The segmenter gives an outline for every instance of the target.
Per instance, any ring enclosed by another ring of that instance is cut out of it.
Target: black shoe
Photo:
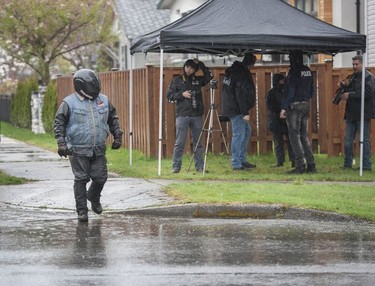
[[[349,166],[345,165],[339,168],[346,170],[344,169],[348,170],[348,169],[352,170],[353,169],[352,166]]]
[[[78,213],[78,221],[81,222],[88,222],[88,214],[85,212],[80,212],[82,213]]]
[[[287,172],[287,174],[302,174],[306,172],[305,167],[306,166],[301,166],[297,167],[293,169],[292,170]]]
[[[293,160],[291,166],[293,168],[295,168],[295,162]]]
[[[97,214],[101,214],[103,209],[102,210],[102,206],[100,202],[96,203],[91,202],[91,207],[92,211],[96,213]]]
[[[274,168],[275,168],[284,166],[283,165],[282,161],[281,163],[277,163],[277,164],[270,166]]]
[[[180,172],[180,168],[173,168],[172,173],[176,174]]]
[[[201,169],[196,169],[197,172],[202,173],[203,173],[203,170],[204,172],[205,173],[209,173],[209,171],[207,170],[205,170],[203,168]]]
[[[248,162],[242,162],[242,167],[249,169],[257,168],[256,167],[256,165],[254,164],[252,164]]]
[[[253,169],[254,168],[246,168],[243,166],[236,168],[232,168],[233,171],[245,171],[243,170],[249,171]]]
[[[313,164],[307,164],[306,173],[317,173],[316,167],[315,163],[311,163]]]

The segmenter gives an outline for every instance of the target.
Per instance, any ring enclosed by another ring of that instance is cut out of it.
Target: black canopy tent
[[[190,53],[223,55],[235,55],[242,56],[245,52],[264,53],[287,53],[293,50],[301,50],[307,54],[319,53],[335,55],[342,52],[357,51],[366,52],[366,36],[336,27],[313,17],[299,10],[280,0],[209,0],[190,13],[176,21],[155,31],[134,39],[131,44],[130,53],[146,53],[153,52],[160,53],[160,85],[159,120],[159,175],[161,174],[162,108],[163,89],[162,85],[163,53]],[[131,71],[130,88],[130,95],[132,98],[132,73]]]
[[[158,52],[162,49],[169,53],[198,53],[222,55],[229,54],[239,55],[245,50],[250,50],[261,53],[274,52],[286,52],[297,49],[310,53],[336,54],[342,52],[357,50],[366,51],[366,36],[336,27],[311,16],[280,0],[210,0],[187,15],[172,23],[155,31],[132,40],[131,53],[144,52]]]

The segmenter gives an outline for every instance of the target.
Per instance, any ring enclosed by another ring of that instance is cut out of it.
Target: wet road
[[[59,212],[19,209],[2,205],[0,211],[1,246],[0,251],[0,285],[182,285],[362,285],[375,285],[375,225],[347,223],[320,222],[281,220],[231,220],[136,217],[131,217],[118,214],[91,215],[89,223],[78,223],[76,219],[72,219],[72,213],[64,211]]]

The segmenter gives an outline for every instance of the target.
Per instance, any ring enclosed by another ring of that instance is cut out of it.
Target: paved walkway
[[[75,204],[73,190],[73,175],[71,171],[69,160],[65,158],[60,158],[58,154],[5,137],[1,137],[0,148],[0,170],[10,175],[35,180],[24,185],[0,186],[0,202],[7,204],[25,207],[31,207],[61,209],[75,210]],[[109,174],[109,178],[104,188],[102,195],[102,202],[103,208],[107,211],[129,210],[161,205],[172,201],[170,197],[166,196],[160,189],[170,181],[164,180],[150,180],[130,178],[118,178],[113,174]]]

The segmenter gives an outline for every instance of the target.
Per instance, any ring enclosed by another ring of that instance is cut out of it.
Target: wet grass
[[[172,184],[167,186],[166,190],[168,194],[174,197],[181,203],[232,204],[281,204],[285,206],[314,209],[319,210],[339,213],[359,218],[375,221],[375,193],[374,186],[366,185],[358,185],[354,186],[351,184],[317,182],[311,183],[301,181],[292,183],[240,182],[228,184],[223,184],[220,182],[196,182],[189,184]]]
[[[161,176],[158,176],[158,162],[157,158],[148,158],[141,152],[133,150],[132,159],[132,166],[129,162],[130,155],[129,150],[122,148],[118,150],[107,149],[108,169],[124,177],[133,177],[149,179],[156,178],[182,180],[198,180],[202,181],[215,180],[220,180],[222,183],[236,181],[276,181],[289,182],[300,181],[349,182],[370,182],[375,181],[375,171],[371,172],[363,172],[363,176],[359,176],[359,170],[344,170],[340,168],[343,164],[343,156],[329,157],[324,154],[315,154],[316,163],[318,174],[288,175],[286,172],[291,169],[290,162],[286,162],[284,167],[276,168],[271,167],[275,162],[275,156],[271,154],[257,156],[255,155],[247,157],[249,162],[257,164],[257,168],[251,171],[232,171],[230,163],[230,157],[224,154],[218,155],[207,154],[207,169],[210,173],[203,174],[196,172],[194,166],[194,161],[189,171],[188,171],[192,156],[186,154],[183,159],[183,166],[180,173],[174,175],[171,171],[172,162],[170,158],[161,160]],[[35,134],[29,130],[14,127],[8,124],[2,122],[2,135],[9,137],[55,152],[57,152],[56,142],[52,135],[44,134]],[[356,161],[359,162],[358,157]]]
[[[203,174],[196,172],[193,163],[191,169],[187,172],[192,157],[186,154],[183,159],[183,168],[179,174],[171,174],[171,159],[163,159],[161,163],[161,176],[158,176],[158,158],[148,158],[140,152],[133,150],[132,159],[132,165],[129,164],[130,155],[128,150],[122,148],[118,150],[108,149],[107,155],[109,172],[114,172],[124,177],[171,179],[179,181],[167,187],[167,192],[181,202],[212,203],[274,203],[297,207],[330,211],[375,221],[375,188],[365,182],[375,182],[375,171],[363,173],[363,176],[359,176],[359,170],[344,170],[340,168],[343,163],[343,156],[328,157],[324,154],[315,154],[318,174],[289,175],[285,173],[291,169],[289,161],[282,168],[273,168],[270,166],[276,162],[273,154],[257,156],[249,156],[249,161],[256,164],[257,168],[251,171],[232,171],[229,157],[225,155],[216,155],[208,154],[207,163],[207,169],[210,173]],[[14,128],[10,125],[2,123],[2,134],[6,136],[56,152],[57,147],[54,138],[50,135],[37,135],[28,130]],[[4,184],[5,180],[1,180],[0,184]]]
[[[0,170],[0,185],[13,185],[22,184],[27,182],[30,181],[24,178],[20,178],[12,176],[10,176],[4,173]]]

